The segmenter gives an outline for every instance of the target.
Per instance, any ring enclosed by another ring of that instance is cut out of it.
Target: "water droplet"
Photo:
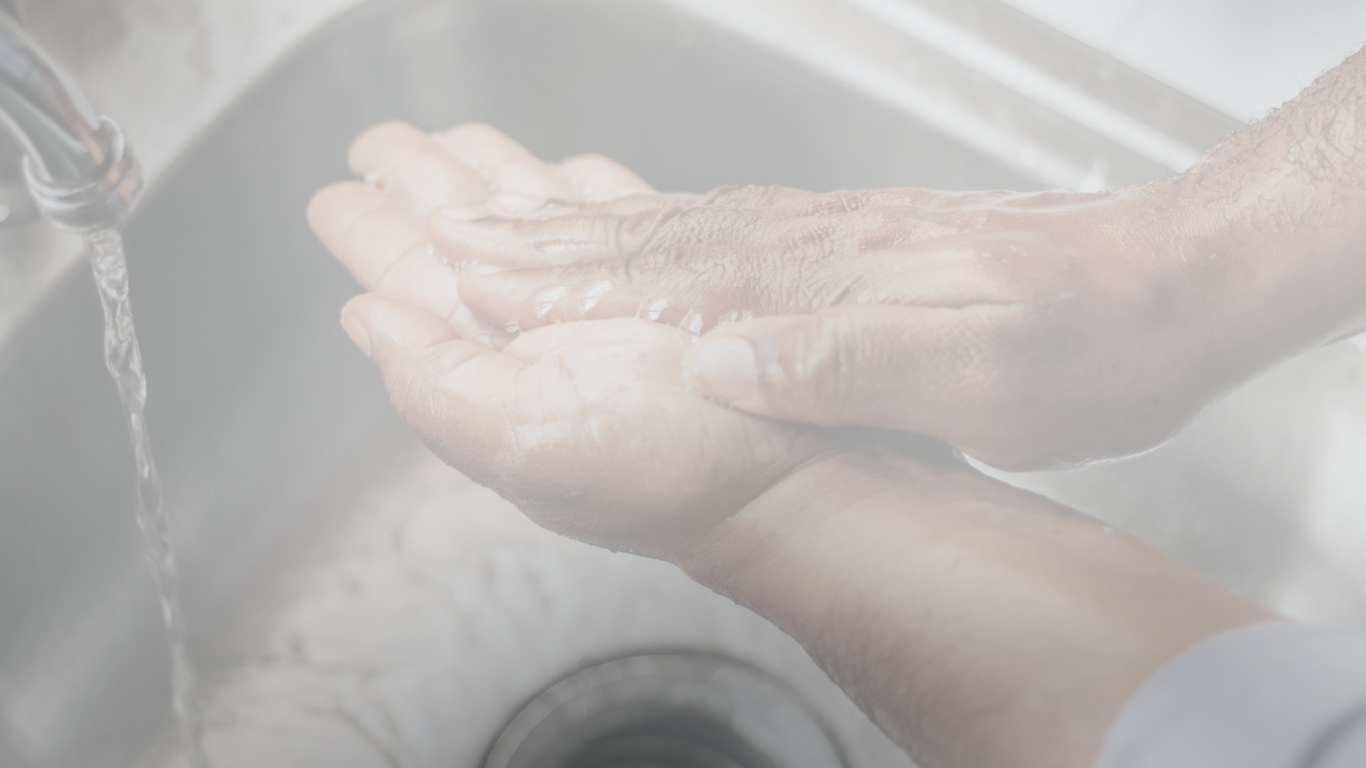
[[[680,329],[694,336],[701,336],[705,323],[703,316],[697,312],[690,312],[685,317],[680,325]]]
[[[365,175],[364,180],[365,185],[373,189],[378,189],[379,187],[380,176],[378,172],[372,172]]]
[[[504,325],[502,330],[506,333],[513,335],[519,335],[522,331],[521,326],[519,321],[514,320]]]
[[[436,259],[444,266],[449,267],[453,266],[451,261],[445,254],[438,251],[434,245],[428,243],[427,248],[428,255]]]
[[[741,313],[737,311],[730,311],[720,317],[717,324],[718,326],[724,326],[738,322],[741,318]]]
[[[669,306],[669,302],[664,299],[646,299],[641,304],[637,313],[637,318],[652,321],[658,321]]]
[[[540,290],[532,297],[531,302],[533,314],[538,319],[543,319],[553,311],[560,300],[568,294],[568,288],[560,286]]]
[[[607,293],[613,289],[613,284],[607,280],[597,280],[578,290],[577,306],[580,313],[585,314],[595,307]]]

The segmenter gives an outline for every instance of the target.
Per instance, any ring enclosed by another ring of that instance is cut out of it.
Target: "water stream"
[[[104,349],[106,366],[117,384],[136,458],[136,518],[143,537],[144,554],[159,594],[161,611],[170,646],[172,682],[172,706],[178,729],[192,768],[209,768],[200,740],[201,729],[196,678],[187,651],[185,621],[177,590],[177,571],[172,544],[170,518],[163,504],[162,484],[158,474],[144,418],[147,388],[129,300],[127,268],[120,231],[110,228],[86,236],[87,253],[93,269],[105,317]]]

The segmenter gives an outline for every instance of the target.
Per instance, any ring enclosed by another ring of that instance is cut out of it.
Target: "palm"
[[[481,351],[471,356],[466,342],[444,342],[457,348],[445,352],[438,343],[416,366],[418,381],[403,367],[385,374],[404,383],[394,400],[405,416],[445,460],[506,496],[537,522],[557,532],[615,548],[656,554],[724,519],[818,449],[820,440],[810,430],[748,415],[698,398],[683,385],[680,368],[686,342],[676,330],[633,319],[559,325],[524,334],[501,352]]]

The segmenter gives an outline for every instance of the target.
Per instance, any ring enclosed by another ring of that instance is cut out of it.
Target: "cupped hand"
[[[320,238],[370,293],[356,298],[343,310],[343,326],[379,370],[401,415],[445,461],[506,496],[542,526],[595,544],[669,559],[831,443],[816,430],[749,415],[705,400],[688,391],[680,371],[691,336],[677,329],[632,318],[562,324],[520,334],[499,352],[480,342],[481,327],[460,313],[454,266],[426,246],[420,211],[447,198],[490,208],[499,206],[498,172],[459,161],[491,143],[509,152],[514,149],[480,127],[434,139],[409,128],[390,125],[367,137],[383,139],[374,155],[365,154],[376,145],[363,139],[352,156],[362,174],[380,174],[373,185],[339,184],[320,191],[309,208],[310,221]],[[567,194],[581,178],[536,164],[516,171]],[[633,177],[592,160],[600,185],[630,184]]]

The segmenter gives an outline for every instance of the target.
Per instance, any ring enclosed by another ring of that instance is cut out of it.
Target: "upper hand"
[[[1197,238],[1192,216],[1163,197],[1160,185],[1105,194],[942,193],[911,189],[817,194],[782,188],[724,188],[705,196],[665,195],[637,189],[604,202],[542,197],[540,206],[500,216],[462,205],[443,206],[427,217],[427,236],[448,258],[506,269],[462,280],[459,293],[476,314],[497,325],[527,330],[562,321],[638,316],[709,332],[688,352],[685,371],[695,390],[751,413],[812,424],[881,426],[933,435],[990,464],[1010,469],[1066,465],[1140,452],[1169,438],[1214,397],[1256,369],[1226,318],[1246,268]]]

